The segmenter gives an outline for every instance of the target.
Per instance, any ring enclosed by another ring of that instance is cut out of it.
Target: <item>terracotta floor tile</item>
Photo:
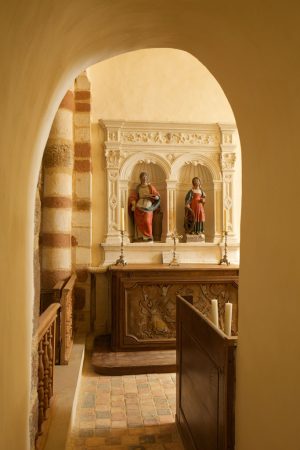
[[[114,428],[119,428],[126,429],[127,427],[127,421],[125,420],[112,420],[111,423],[111,427]]]
[[[109,450],[183,450],[176,429],[174,418],[176,406],[176,374],[149,374],[112,377],[95,375],[87,363],[85,363],[79,398],[75,425],[69,438],[67,450],[94,450],[98,449]]]
[[[109,428],[111,425],[111,419],[109,418],[102,418],[100,419],[96,419],[96,428]]]
[[[106,438],[105,437],[101,437],[93,436],[95,437],[90,437],[85,439],[85,446],[89,448],[96,447],[98,447],[98,449],[100,445],[104,445],[106,440]]]

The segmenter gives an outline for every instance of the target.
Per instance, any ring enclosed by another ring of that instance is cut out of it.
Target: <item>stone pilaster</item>
[[[74,120],[74,162],[73,185],[73,215],[72,230],[73,242],[75,245],[73,255],[73,267],[77,274],[77,278],[75,292],[75,304],[77,325],[85,330],[89,327],[88,320],[90,307],[89,303],[90,293],[90,284],[87,269],[91,263],[92,227],[92,211],[91,207],[92,191],[92,173],[91,150],[91,120],[90,116],[91,112],[91,101],[90,84],[85,70],[76,78],[74,86],[75,103]]]
[[[171,238],[170,237],[176,228],[176,187],[177,181],[168,181],[167,184],[167,209],[168,213],[167,222],[167,240],[168,242]]]
[[[235,200],[234,190],[236,166],[236,144],[235,140],[236,128],[229,125],[221,124],[219,125],[221,132],[221,142],[220,165],[222,170],[223,182],[223,222],[226,215],[226,226],[230,240],[230,241],[234,241],[237,239],[234,219],[235,207],[234,198]],[[223,224],[223,230],[225,229],[224,222]]]

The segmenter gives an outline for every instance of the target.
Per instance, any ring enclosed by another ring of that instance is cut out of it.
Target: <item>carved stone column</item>
[[[105,154],[106,158],[107,166],[107,196],[108,200],[107,205],[107,213],[106,218],[107,222],[107,226],[106,243],[114,244],[120,242],[120,211],[121,207],[120,203],[119,186],[119,173],[120,151],[117,149],[107,149]]]
[[[168,210],[167,219],[167,235],[166,237],[167,241],[171,241],[170,237],[174,230],[177,228],[176,223],[176,191],[177,181],[175,180],[171,180],[167,181],[167,212]]]
[[[226,213],[228,235],[231,241],[237,240],[234,217],[235,212],[234,193],[234,180],[235,172],[236,152],[235,135],[236,129],[231,126],[222,124],[220,125],[221,133],[221,147],[220,162],[223,178],[223,206],[224,216]],[[225,228],[223,222],[223,230]]]
[[[129,235],[128,237],[129,229],[129,216],[127,212],[128,206],[128,181],[126,180],[119,180],[119,203],[120,207],[118,212],[119,216],[119,220],[118,222],[120,225],[120,208],[124,207],[125,211],[125,226],[124,241],[125,243],[129,243]]]
[[[214,218],[215,216],[214,225],[214,242],[217,243],[221,241],[222,240],[223,224],[223,217],[222,213],[223,209],[223,185],[222,181],[214,181]]]

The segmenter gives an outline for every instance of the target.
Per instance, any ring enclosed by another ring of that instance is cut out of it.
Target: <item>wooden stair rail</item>
[[[36,437],[37,442],[38,437],[42,435],[42,425],[47,417],[47,410],[50,405],[50,400],[53,394],[53,371],[55,359],[55,338],[56,320],[60,307],[60,303],[53,303],[43,312],[39,318],[38,328],[36,334],[38,342],[38,423],[38,429]]]
[[[234,450],[235,442],[234,416],[235,394],[235,359],[237,343],[237,337],[229,337],[211,323],[203,314],[187,301],[181,297],[177,296],[176,312],[177,322],[177,345],[176,354],[177,358],[176,397],[176,422],[186,450]]]
[[[60,364],[68,364],[73,343],[73,335],[74,331],[73,326],[73,310],[74,288],[76,280],[76,274],[72,274],[72,275],[64,287],[62,293],[60,301],[61,305],[60,330],[61,334]]]

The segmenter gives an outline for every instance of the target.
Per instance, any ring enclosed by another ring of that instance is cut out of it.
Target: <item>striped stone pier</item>
[[[76,246],[73,250],[73,262],[76,269],[77,277],[75,292],[75,306],[77,322],[77,326],[84,330],[89,329],[90,311],[90,284],[89,275],[87,269],[91,263],[92,225],[92,211],[91,207],[92,191],[91,137],[91,118],[90,120],[91,108],[90,83],[85,70],[75,79],[74,88],[75,101],[74,122],[74,162],[73,185],[73,220],[72,233]]]
[[[54,119],[43,157],[43,188],[42,211],[41,244],[42,248],[41,275],[42,289],[52,288],[57,281],[66,279],[71,273],[72,267],[71,241],[72,225],[72,192],[73,154],[73,126],[74,96],[73,92],[68,91],[62,101]]]

